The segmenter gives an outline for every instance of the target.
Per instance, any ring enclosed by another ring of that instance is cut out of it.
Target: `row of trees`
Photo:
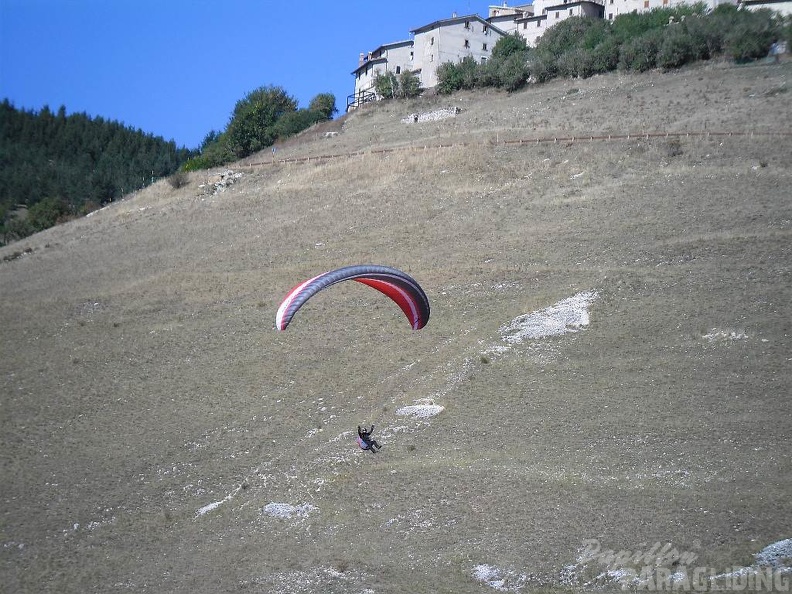
[[[279,86],[265,86],[252,91],[236,103],[232,116],[224,132],[212,131],[205,138],[200,148],[200,154],[192,158],[182,168],[188,171],[218,166],[250,155],[298,133],[321,121],[330,120],[337,111],[334,95],[327,93],[319,94],[311,100],[307,109],[298,109],[298,101]]]
[[[296,100],[279,87],[268,86],[254,90],[238,101],[225,131],[209,133],[198,150],[178,149],[174,143],[99,117],[92,118],[83,113],[67,115],[63,106],[55,114],[46,106],[38,112],[16,109],[6,98],[0,105],[0,245],[26,236],[74,217],[83,215],[130,192],[176,172],[219,166],[249,155],[308,128],[315,123],[331,119],[337,111],[334,94],[318,94],[306,109],[298,109]]]
[[[528,81],[543,82],[556,77],[586,77],[618,69],[640,72],[655,68],[672,69],[697,61],[724,56],[739,62],[745,62],[766,57],[774,41],[785,40],[792,45],[792,19],[770,10],[740,10],[730,4],[722,4],[709,13],[702,4],[671,9],[658,9],[645,13],[620,15],[611,22],[587,17],[571,17],[552,27],[538,41],[535,48],[529,48],[523,38],[515,35],[500,39],[493,48],[491,59],[481,65],[469,57],[458,63],[444,63],[438,69],[438,92],[446,93],[479,87],[498,87],[513,91],[523,87]]]
[[[4,242],[28,235],[68,218],[84,214],[175,171],[193,154],[189,151],[163,139],[100,117],[92,118],[83,113],[67,115],[63,105],[56,113],[44,106],[39,112],[17,109],[6,98],[0,105],[0,240]]]

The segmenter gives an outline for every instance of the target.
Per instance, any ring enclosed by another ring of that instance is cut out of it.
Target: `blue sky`
[[[45,104],[55,111],[63,104],[68,114],[79,112],[114,120],[189,148],[197,148],[210,130],[224,130],[236,102],[256,88],[270,85],[283,87],[304,108],[319,93],[333,93],[340,113],[346,108],[346,97],[354,91],[352,72],[357,66],[358,55],[386,43],[410,39],[410,30],[456,14],[487,16],[489,3],[485,0],[352,0],[341,2],[309,0],[303,2],[235,0],[0,0],[0,98],[8,98],[16,108],[39,111]]]

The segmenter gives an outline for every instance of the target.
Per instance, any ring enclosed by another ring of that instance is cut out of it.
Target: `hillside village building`
[[[406,70],[418,75],[422,88],[431,88],[437,85],[437,67],[444,62],[458,62],[469,56],[481,64],[488,59],[497,40],[506,35],[504,31],[477,15],[461,16],[454,15],[450,18],[437,21],[411,31],[413,39],[384,45],[367,54],[361,54],[358,66],[353,72],[355,79],[355,93],[347,99],[347,110],[376,98],[374,90],[374,80],[377,75],[392,72],[395,76]]]
[[[646,12],[659,8],[674,8],[684,4],[690,4],[693,0],[536,0],[531,4],[508,6],[507,1],[500,5],[490,5],[486,20],[476,14],[458,17],[455,13],[451,18],[437,21],[411,31],[411,39],[382,45],[372,52],[360,55],[358,66],[352,73],[355,77],[355,93],[347,97],[347,111],[377,98],[373,83],[377,75],[391,72],[396,76],[406,71],[417,74],[422,88],[433,88],[438,84],[437,67],[446,62],[458,63],[468,56],[483,64],[491,55],[492,48],[501,37],[515,33],[524,38],[529,46],[534,47],[538,40],[549,28],[570,17],[581,16],[611,20],[622,14]],[[792,15],[792,0],[703,0],[708,9],[713,9],[724,2],[749,9],[769,8],[783,15]]]

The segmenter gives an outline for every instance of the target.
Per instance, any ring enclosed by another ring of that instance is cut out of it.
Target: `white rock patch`
[[[437,121],[454,117],[462,110],[458,107],[454,107],[452,108],[445,108],[419,114],[417,113],[411,114],[406,117],[401,119],[401,123],[418,123],[432,121]]]
[[[498,591],[519,591],[525,584],[526,580],[526,576],[508,570],[504,570],[494,566],[486,564],[479,564],[473,568],[473,578]]]
[[[747,336],[744,332],[733,330],[725,330],[714,328],[702,337],[710,342],[731,341],[741,340],[747,338]]]
[[[295,506],[287,503],[273,503],[268,504],[262,509],[262,513],[269,516],[282,519],[303,518],[318,510],[317,507],[307,503]]]
[[[433,417],[444,410],[443,406],[431,403],[417,401],[420,403],[403,407],[396,410],[396,415],[407,416],[411,416],[422,419]]]
[[[755,565],[760,566],[768,566],[789,571],[792,571],[792,538],[774,542],[765,548],[755,556]]]
[[[553,305],[539,311],[521,315],[499,329],[505,342],[511,344],[518,344],[528,340],[534,340],[554,336],[558,336],[577,331],[581,328],[589,324],[589,308],[596,299],[598,295],[596,291],[585,291],[560,301]]]

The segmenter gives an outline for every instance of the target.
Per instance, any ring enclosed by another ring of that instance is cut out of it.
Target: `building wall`
[[[380,60],[366,59],[365,63],[355,73],[355,88],[354,92],[356,96],[368,91],[372,91],[374,80],[377,75],[385,72],[386,66],[385,60],[381,59]]]
[[[437,67],[446,62],[458,63],[466,57],[472,57],[478,64],[490,58],[492,49],[497,41],[502,35],[488,23],[475,19],[468,19],[444,24],[440,23],[437,27],[426,30],[416,30],[414,39],[415,55],[415,69],[420,68],[421,85],[426,89],[437,85]]]
[[[387,72],[392,72],[397,75],[406,70],[410,71],[414,69],[413,48],[413,41],[399,43],[382,46],[364,58],[364,62],[355,73],[355,96],[364,92],[373,91],[374,80],[378,74],[383,74]]]
[[[674,8],[683,5],[689,5],[693,3],[685,0],[605,0],[605,19],[612,20],[620,15],[635,12],[640,13],[650,11],[657,8]]]
[[[784,16],[792,16],[792,0],[750,0],[737,4],[751,10],[756,10],[764,8],[772,10],[777,12]]]

